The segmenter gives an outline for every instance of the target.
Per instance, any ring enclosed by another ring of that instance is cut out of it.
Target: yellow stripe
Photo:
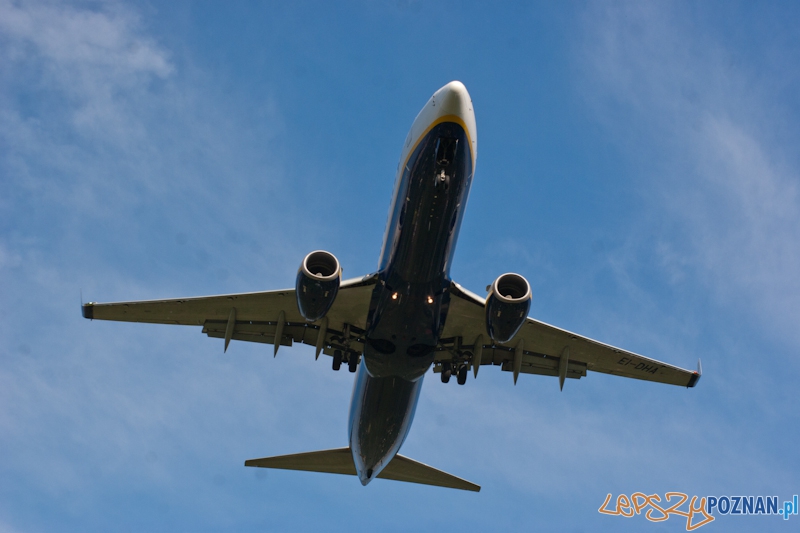
[[[419,135],[416,141],[409,151],[403,165],[404,168],[407,164],[409,159],[416,149],[419,143],[435,126],[445,122],[452,122],[461,126],[465,132],[467,137],[472,161],[474,168],[474,161],[472,144],[469,129],[463,120],[458,115],[446,115],[439,117],[430,124],[421,135]]]

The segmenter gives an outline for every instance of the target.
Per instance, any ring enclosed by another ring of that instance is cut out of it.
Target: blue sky
[[[244,3],[0,2],[0,412],[0,531],[308,531],[377,528],[384,530],[684,531],[684,522],[602,516],[597,511],[607,493],[764,494],[786,499],[800,490],[798,385],[800,337],[800,126],[800,15],[794,2],[613,3],[601,2],[506,4],[452,2]],[[296,346],[273,359],[269,348],[234,342],[224,356],[221,343],[192,328],[85,321],[79,316],[79,299],[111,301],[265,290],[290,286],[303,254],[322,247],[337,255],[350,278],[375,269],[401,145],[416,113],[435,90],[456,78],[471,92],[478,123],[480,159],[451,274],[477,293],[501,273],[518,271],[531,281],[535,318],[683,367],[703,361],[705,375],[694,390],[592,374],[559,390],[556,379],[525,375],[514,388],[510,374],[487,368],[462,388],[428,376],[404,454],[483,485],[479,494],[377,480],[366,489],[350,477],[245,469],[244,459],[345,445],[352,374],[331,371],[329,359],[313,360],[313,349]],[[701,531],[785,530],[792,527],[777,517],[719,517]]]

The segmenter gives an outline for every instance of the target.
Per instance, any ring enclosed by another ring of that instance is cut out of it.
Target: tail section
[[[481,487],[480,486],[458,477],[398,454],[392,460],[380,473],[377,477],[386,479],[444,487],[479,492]]]
[[[350,449],[347,447],[334,449],[254,459],[245,461],[245,466],[279,469],[307,471],[342,474],[357,475]]]
[[[334,449],[287,455],[247,460],[244,466],[331,473],[353,475],[357,475],[350,449],[346,447]],[[460,478],[398,454],[392,460],[377,476],[379,478],[479,492],[480,486]]]

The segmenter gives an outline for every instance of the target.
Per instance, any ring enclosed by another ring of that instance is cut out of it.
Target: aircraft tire
[[[341,369],[340,368],[342,363],[342,354],[341,350],[335,350],[334,353],[332,366],[333,370],[337,371]]]
[[[457,377],[457,381],[459,385],[463,385],[466,383],[467,377],[467,371],[468,369],[466,365],[461,365],[458,370]]]
[[[442,383],[448,383],[452,375],[452,368],[449,362],[442,363],[441,379]]]

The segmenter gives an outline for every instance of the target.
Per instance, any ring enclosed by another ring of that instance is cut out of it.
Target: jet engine
[[[299,313],[308,321],[312,322],[323,318],[332,305],[337,295],[341,279],[341,267],[336,257],[329,252],[320,250],[309,253],[303,260],[297,274],[296,283],[296,296]]]
[[[519,330],[525,321],[530,307],[531,297],[531,289],[526,279],[520,275],[512,273],[507,273],[498,277],[490,287],[490,292],[486,300],[486,327],[490,337],[494,342],[503,343],[509,342]]]

